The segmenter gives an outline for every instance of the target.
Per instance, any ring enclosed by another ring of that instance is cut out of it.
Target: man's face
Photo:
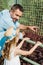
[[[13,12],[11,12],[11,16],[13,20],[13,22],[16,22],[18,19],[19,21],[19,19],[22,15],[23,11],[22,13],[19,9],[17,9]]]

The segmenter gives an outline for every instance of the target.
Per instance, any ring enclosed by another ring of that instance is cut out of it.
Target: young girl
[[[5,44],[4,50],[3,48],[2,54],[4,59],[4,65],[20,65],[20,62],[19,55],[31,55],[36,48],[41,44],[39,41],[35,44],[35,46],[28,51],[25,51],[20,49],[22,46],[24,41],[29,40],[29,38],[23,38],[23,39],[17,46],[17,43],[19,39],[19,34],[17,34],[16,37],[12,38],[14,39],[9,41]]]

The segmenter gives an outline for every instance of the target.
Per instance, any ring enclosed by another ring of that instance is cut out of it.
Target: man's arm
[[[28,27],[22,24],[21,25],[20,23],[19,28],[23,30],[28,28]]]
[[[8,40],[10,35],[12,34],[13,28],[14,27],[9,27],[11,28],[8,28],[6,32],[3,34],[4,36],[0,41],[0,50],[4,49],[3,48],[3,45],[6,43],[4,42]]]
[[[6,42],[8,38],[9,37],[5,36],[0,40],[0,50],[4,49],[3,48],[4,43],[5,45],[5,40]]]
[[[25,29],[29,29],[35,32],[37,32],[38,27],[36,26],[28,26],[21,24],[20,24],[19,28],[23,30]]]

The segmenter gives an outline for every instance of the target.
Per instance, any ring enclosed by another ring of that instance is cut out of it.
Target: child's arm
[[[25,37],[27,38],[23,38],[23,40],[21,41],[17,47],[20,48],[21,48],[24,42],[25,41],[31,39],[29,38]]]
[[[32,54],[35,50],[35,49],[42,43],[38,41],[34,46],[34,47],[29,50],[30,51],[25,51],[18,49],[16,49],[16,53],[20,55],[28,55]]]

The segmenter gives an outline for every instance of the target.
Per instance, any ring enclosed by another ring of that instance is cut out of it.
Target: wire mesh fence
[[[23,16],[20,21],[22,23],[28,25],[36,25],[40,28],[40,32],[39,30],[38,32],[39,35],[43,35],[43,0],[25,0],[25,2],[22,0],[22,4],[24,8],[24,12]]]

